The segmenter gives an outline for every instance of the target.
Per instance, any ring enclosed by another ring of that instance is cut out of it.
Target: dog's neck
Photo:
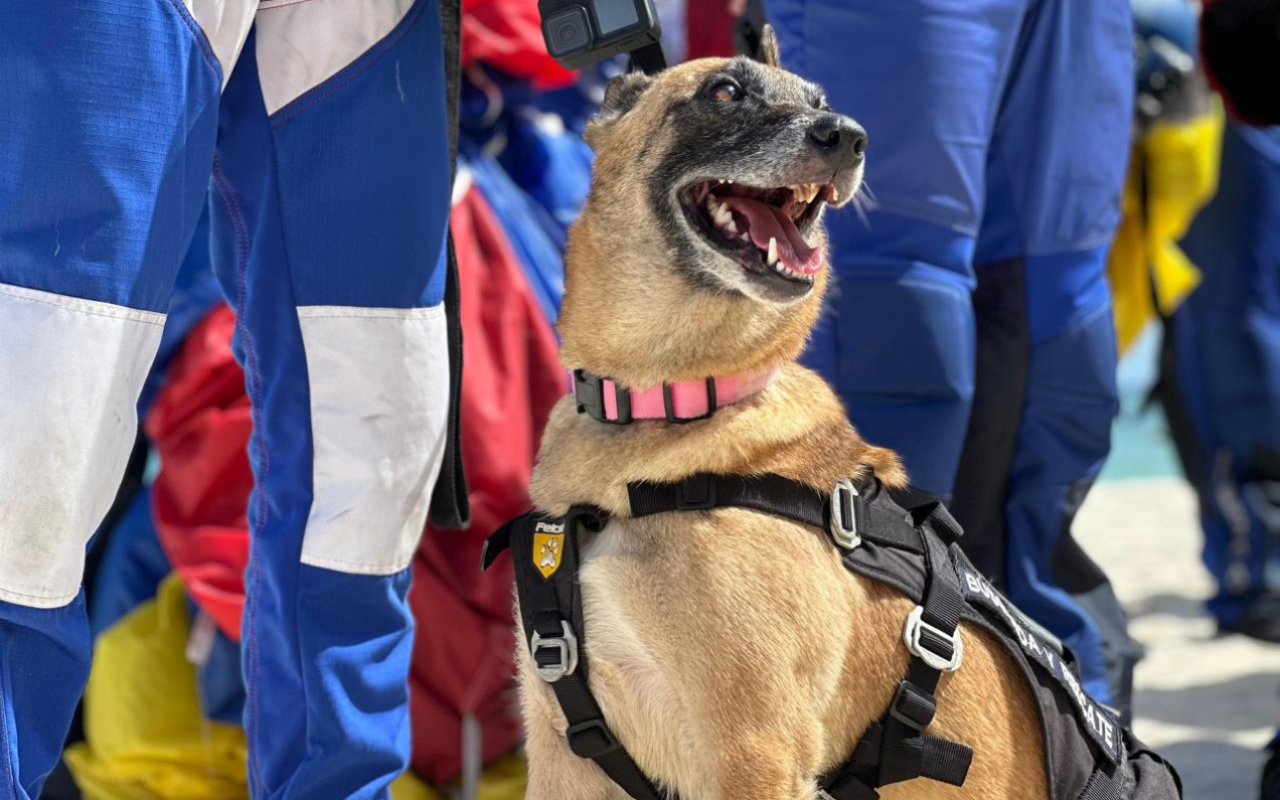
[[[766,371],[796,360],[819,311],[821,287],[815,287],[815,296],[794,307],[772,307],[730,292],[719,292],[691,285],[688,279],[643,253],[618,248],[618,229],[595,224],[589,208],[571,232],[566,261],[566,292],[558,326],[562,338],[561,359],[567,368],[580,368],[630,387],[646,387],[713,376]]]

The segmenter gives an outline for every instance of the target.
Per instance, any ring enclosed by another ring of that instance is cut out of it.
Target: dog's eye
[[[826,97],[818,95],[820,96],[814,96],[811,100],[811,104],[814,109],[821,110],[826,108]]]
[[[722,81],[711,88],[710,96],[717,102],[726,103],[735,101],[741,98],[742,94],[741,88],[735,83],[731,81]]]

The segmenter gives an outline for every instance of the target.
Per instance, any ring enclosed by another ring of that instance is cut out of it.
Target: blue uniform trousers
[[[407,674],[412,640],[408,571],[445,449],[449,375],[443,296],[450,175],[441,20],[437,0],[341,3],[330,0],[46,0],[7,5],[0,28],[0,443],[0,798],[34,799],[55,762],[89,667],[89,633],[80,583],[86,542],[110,505],[134,440],[136,403],[159,344],[174,279],[209,193],[213,265],[239,319],[237,339],[255,415],[251,454],[256,484],[249,511],[252,540],[243,628],[251,791],[256,798],[379,798],[408,760]]]

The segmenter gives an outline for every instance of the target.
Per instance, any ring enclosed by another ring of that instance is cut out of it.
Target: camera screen
[[[599,26],[599,33],[604,37],[622,29],[635,25],[640,21],[635,0],[594,0],[593,4]]]

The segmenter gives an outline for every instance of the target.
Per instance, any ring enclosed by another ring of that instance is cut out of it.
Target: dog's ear
[[[769,66],[781,68],[778,40],[772,25],[766,23],[762,29],[757,57],[759,61]]]
[[[636,71],[623,74],[611,79],[606,88],[600,109],[590,121],[586,131],[586,138],[589,144],[599,131],[606,128],[633,108],[653,80],[650,76],[642,72]]]

